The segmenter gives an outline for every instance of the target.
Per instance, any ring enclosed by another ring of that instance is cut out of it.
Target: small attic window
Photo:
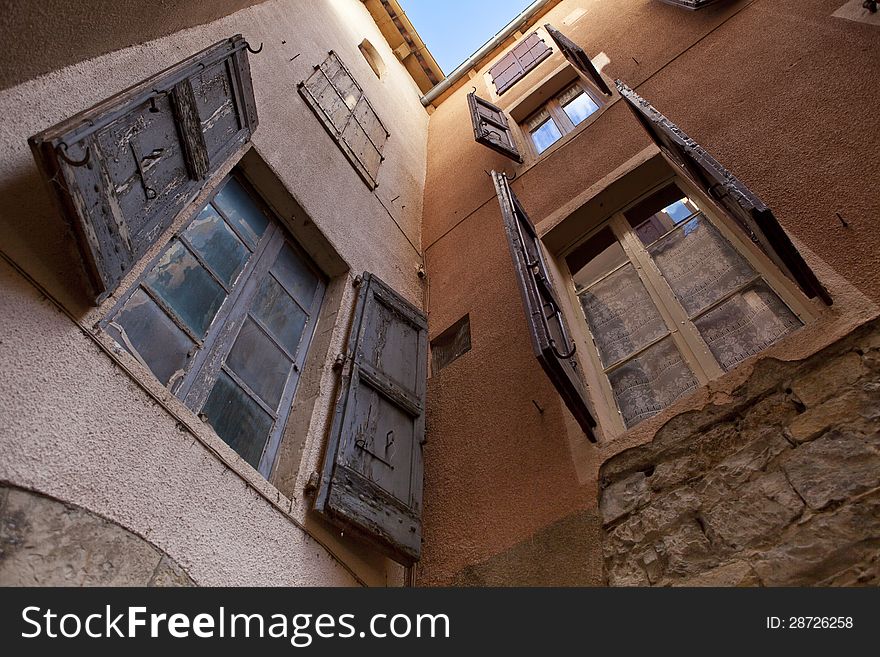
[[[382,78],[386,71],[386,64],[370,41],[368,39],[364,39],[359,45],[358,47],[364,57],[378,78]]]

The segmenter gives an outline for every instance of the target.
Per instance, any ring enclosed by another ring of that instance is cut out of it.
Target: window
[[[782,286],[760,271],[757,260],[746,258],[726,236],[724,226],[711,217],[702,204],[684,192],[680,183],[673,181],[624,211],[616,214],[565,257],[594,347],[598,366],[605,375],[615,405],[627,428],[655,414],[702,383],[723,373],[802,326],[803,322],[783,298]]]
[[[318,66],[310,77],[298,85],[299,92],[370,189],[374,189],[378,185],[377,178],[379,167],[383,158],[382,151],[389,134],[357,82],[335,53],[331,51],[327,59]]]
[[[171,239],[168,245],[102,323],[104,329],[215,430],[245,460],[268,478],[312,335],[325,288],[323,277],[241,178],[232,175],[221,186],[211,201]]]
[[[465,315],[430,342],[433,372],[438,372],[471,349],[471,339],[469,315]]]
[[[364,39],[358,46],[360,51],[369,65],[376,75],[380,80],[384,75],[387,68],[384,61],[381,57],[376,49],[368,39]]]
[[[523,123],[535,154],[539,155],[565,135],[573,131],[576,127],[600,108],[601,101],[582,82],[578,81],[564,90],[546,103]]]
[[[499,95],[504,93],[551,54],[551,50],[535,32],[528,35],[490,69],[489,73]]]

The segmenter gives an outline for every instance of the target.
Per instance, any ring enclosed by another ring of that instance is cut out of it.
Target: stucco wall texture
[[[247,469],[190,411],[171,403],[186,421],[179,423],[157,400],[164,390],[142,370],[134,369],[139,386],[86,335],[113,299],[97,310],[88,306],[74,243],[39,176],[26,142],[29,136],[102,100],[219,40],[240,33],[263,52],[249,56],[260,122],[252,142],[256,150],[350,269],[343,279],[369,269],[421,307],[424,292],[418,277],[422,189],[424,180],[427,114],[418,101],[419,90],[389,49],[368,12],[358,0],[304,1],[274,0],[253,6],[210,23],[66,67],[0,92],[0,110],[7,119],[0,130],[0,241],[4,254],[77,319],[80,326],[45,300],[24,277],[3,261],[0,311],[0,481],[78,505],[150,541],[202,585],[338,585],[399,583],[403,570],[368,547],[353,541],[308,515],[301,485],[291,500]],[[370,191],[297,93],[296,87],[333,48],[345,62],[390,130],[376,192]],[[353,297],[349,289],[319,332],[333,330],[327,357],[332,362],[348,327]],[[314,363],[322,374],[310,432],[323,430],[334,392],[334,375],[328,363]],[[387,73],[379,80],[356,47],[365,37],[371,40],[387,64]],[[310,434],[303,463],[318,464],[324,437]],[[296,523],[305,523],[321,542],[306,534]],[[306,481],[309,471],[292,479]]]
[[[542,221],[646,147],[651,142],[621,100],[615,98],[596,120],[544,158],[519,165],[474,142],[465,96],[475,87],[478,96],[491,99],[485,73],[506,50],[500,50],[439,104],[430,117],[423,237],[430,287],[428,296],[429,328],[432,339],[465,314],[470,313],[472,350],[429,379],[429,416],[426,455],[425,551],[417,582],[430,585],[474,580],[465,574],[477,569],[483,581],[492,580],[497,563],[504,565],[507,583],[535,582],[525,561],[515,565],[522,543],[542,543],[561,519],[597,509],[594,471],[616,450],[587,445],[533,357],[492,182],[484,172],[493,169],[517,174],[511,186],[540,230]],[[693,13],[652,0],[624,2],[565,0],[538,22],[549,22],[585,48],[590,56],[607,54],[606,78],[621,78],[683,128],[767,202],[819,271],[844,278],[873,300],[880,298],[879,236],[871,228],[880,213],[880,201],[870,175],[880,165],[880,134],[867,120],[880,101],[880,90],[864,72],[880,65],[876,28],[831,17],[840,0],[807,3],[784,0],[727,1]],[[496,102],[505,110],[564,61],[555,53]],[[585,560],[596,563],[602,542],[598,532],[581,549]],[[801,330],[805,343],[822,342],[812,332],[828,332],[827,321]],[[845,305],[860,294],[838,298]]]

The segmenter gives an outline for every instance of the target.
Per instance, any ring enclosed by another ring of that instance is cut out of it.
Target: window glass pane
[[[531,137],[536,149],[537,153],[541,153],[563,136],[551,117],[549,118],[538,127],[531,131]]]
[[[263,282],[252,304],[251,311],[266,327],[275,339],[287,349],[291,355],[296,355],[303,331],[308,319],[307,315],[293,300],[289,295],[276,281],[272,276],[267,276]]]
[[[628,263],[608,276],[593,284],[578,295],[586,318],[604,366],[608,367],[669,332],[666,325],[651,299],[632,263]]]
[[[124,331],[124,335],[118,334],[112,324],[108,327],[111,333],[127,349],[135,349],[138,355],[150,368],[154,374],[163,384],[167,384],[174,374],[186,368],[188,353],[194,344],[142,289],[138,288],[130,298],[114,320]]]
[[[626,426],[630,427],[645,419],[654,415],[697,386],[697,382],[682,358],[672,339],[667,337],[612,371],[608,375],[617,404]]]
[[[272,272],[277,276],[279,281],[291,292],[296,300],[305,308],[310,309],[318,282],[318,278],[306,264],[303,259],[289,244],[285,243],[278,255],[276,260],[272,267]]]
[[[740,362],[766,348],[785,335],[799,328],[803,324],[768,286],[762,282],[736,294],[699,318],[694,323],[715,357],[727,372]]]
[[[696,203],[682,192],[675,184],[671,184],[651,196],[624,213],[629,222],[634,228],[641,242],[646,246],[650,245],[692,215],[700,210]]]
[[[246,241],[253,249],[268,226],[268,218],[259,208],[241,184],[234,178],[230,178],[213,200],[214,204],[224,213],[244,237]]]
[[[578,293],[604,275],[626,261],[627,257],[622,247],[609,228],[604,228],[577,248],[565,258],[572,274],[576,289]]]
[[[284,354],[263,332],[252,319],[247,317],[225,362],[263,401],[273,409],[277,408],[292,365],[292,363]]]
[[[202,211],[191,223],[184,233],[194,248],[204,259],[213,270],[227,285],[231,285],[243,268],[250,254],[248,250],[213,207],[209,204]]]
[[[564,101],[560,97],[560,102],[565,112],[575,126],[598,110],[598,106],[586,92],[582,91],[572,99]]]
[[[755,277],[755,272],[749,264],[703,215],[696,215],[648,248],[658,267],[689,316],[693,316],[732,290],[736,289]],[[688,211],[673,208],[679,215]]]
[[[199,263],[180,241],[174,240],[144,281],[179,317],[197,336],[203,337],[226,296],[225,291]]]
[[[202,411],[208,422],[222,439],[253,467],[257,468],[265,445],[273,424],[273,419],[226,374],[221,372]]]

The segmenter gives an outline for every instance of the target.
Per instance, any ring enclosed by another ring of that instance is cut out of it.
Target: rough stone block
[[[830,428],[851,423],[858,417],[862,405],[858,392],[850,391],[841,396],[832,398],[796,417],[788,426],[788,434],[795,442],[803,442],[813,439]]]
[[[698,483],[693,485],[700,496],[705,507],[711,507],[734,491],[767,466],[769,462],[785,451],[790,449],[790,445],[781,434],[780,430],[771,427],[765,430],[762,438],[754,440],[739,451],[723,460]]]
[[[700,507],[700,499],[691,487],[683,487],[657,497],[639,513],[644,530],[648,536],[664,532],[681,520],[681,519],[694,513]]]
[[[648,502],[650,498],[650,493],[647,486],[646,475],[642,472],[637,472],[609,486],[601,492],[600,509],[604,524],[609,524]]]
[[[694,574],[707,569],[717,563],[717,558],[713,555],[710,543],[697,523],[692,520],[679,525],[676,529],[665,534],[662,539],[662,543],[667,563],[667,572],[678,575],[687,575]]]
[[[792,390],[807,407],[813,407],[833,396],[839,394],[841,390],[857,381],[866,371],[865,367],[859,354],[854,352],[850,352],[830,360],[822,366],[796,379],[792,384]]]
[[[815,584],[860,564],[868,564],[880,548],[880,493],[874,493],[829,513],[817,514],[807,521],[790,527],[775,546],[753,557],[753,566],[765,585],[772,586]]]
[[[749,482],[736,491],[733,496],[720,502],[704,515],[713,533],[727,544],[736,549],[756,544],[772,537],[798,517],[802,512],[804,505],[781,471],[776,471]]]
[[[674,581],[672,586],[695,587],[752,587],[761,585],[760,581],[749,563],[742,561],[726,563],[706,572],[687,578]]]
[[[833,430],[813,441],[794,450],[786,460],[783,467],[793,487],[813,510],[821,509],[833,502],[841,501],[851,496],[880,486],[880,433],[867,437],[853,433]]]
[[[783,426],[798,413],[795,404],[782,393],[775,393],[763,399],[753,406],[745,410],[740,426],[740,432],[745,440],[749,440],[754,432],[761,433],[768,427],[775,426]]]

